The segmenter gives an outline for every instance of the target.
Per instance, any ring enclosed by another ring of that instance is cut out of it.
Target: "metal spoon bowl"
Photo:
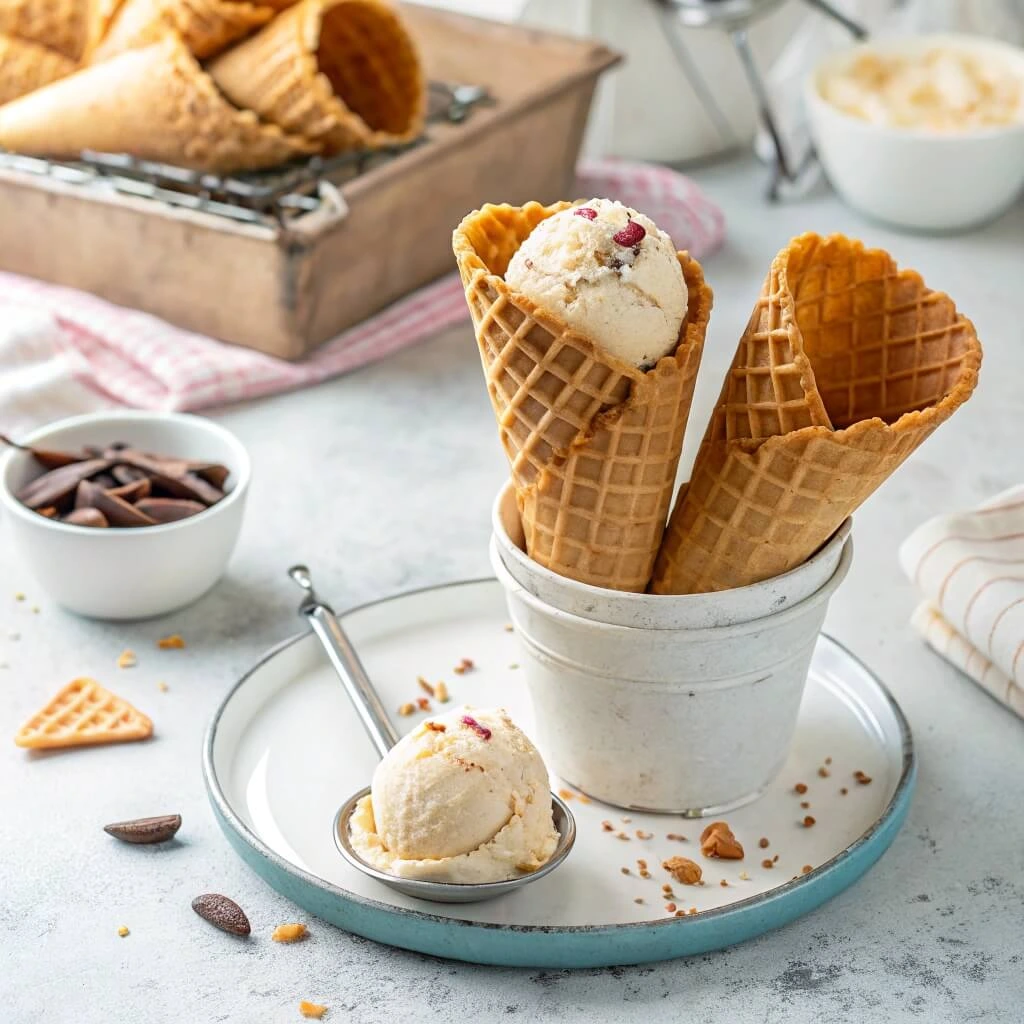
[[[362,860],[351,845],[350,819],[358,802],[371,792],[367,787],[351,797],[338,811],[334,820],[334,843],[346,861],[358,870],[408,896],[437,902],[454,903],[480,902],[502,896],[543,877],[559,866],[572,849],[576,836],[576,828],[573,816],[564,802],[552,793],[552,809],[555,828],[559,834],[559,841],[550,859],[536,871],[510,879],[486,883],[448,883],[397,877],[382,871]]]
[[[484,901],[514,891],[550,873],[564,861],[575,841],[576,827],[572,813],[561,799],[551,793],[554,824],[559,834],[559,842],[551,858],[538,870],[515,878],[486,883],[448,883],[403,878],[380,871],[359,858],[350,844],[349,822],[355,806],[371,789],[365,788],[351,797],[339,810],[333,822],[334,841],[340,853],[354,868],[404,894],[435,902],[455,903]],[[398,741],[399,737],[354,648],[329,605],[317,597],[308,567],[297,565],[289,569],[289,575],[306,593],[299,610],[321,642],[378,754],[383,758]]]

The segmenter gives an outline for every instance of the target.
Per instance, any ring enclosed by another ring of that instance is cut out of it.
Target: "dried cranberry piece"
[[[597,211],[589,207],[581,207],[574,210],[574,215],[583,217],[591,221],[595,220],[597,216]]]
[[[622,246],[629,248],[638,245],[646,235],[646,231],[638,222],[630,220],[627,225],[613,236],[613,241]]]
[[[489,741],[493,733],[490,729],[480,724],[477,720],[470,716],[466,715],[461,718],[462,723],[472,729],[480,735],[484,741]]]

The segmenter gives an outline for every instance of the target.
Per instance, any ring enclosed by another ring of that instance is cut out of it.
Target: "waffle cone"
[[[685,253],[678,254],[689,295],[689,307],[675,352],[646,372],[618,360],[507,286],[502,277],[513,254],[540,221],[571,204],[562,203],[547,207],[533,202],[523,207],[488,206],[466,217],[455,233],[453,242],[503,447],[509,460],[529,556],[552,571],[585,583],[617,590],[640,592],[647,587],[663,533],[712,302],[700,265]]]
[[[275,166],[310,151],[310,145],[260,121],[253,112],[237,110],[225,101],[178,37],[169,34],[159,42],[89,67],[0,108],[0,147],[29,155],[74,158],[83,150],[129,153],[136,157],[217,172]]]
[[[56,749],[146,739],[152,734],[152,720],[90,678],[78,678],[68,684],[43,708],[25,723],[14,738],[17,745],[33,749]]]
[[[74,61],[78,61],[86,48],[95,17],[107,0],[0,0],[0,34],[9,35],[44,46]]]
[[[250,109],[286,131],[315,141],[326,154],[411,140],[422,132],[426,101],[425,76],[416,49],[396,10],[380,0],[305,0],[282,13],[254,37],[228,51],[211,64],[208,70],[222,91],[239,107]]]
[[[127,50],[147,45],[159,39],[169,30],[177,32],[193,55],[200,59],[212,57],[265,24],[275,15],[274,4],[251,3],[246,0],[122,0],[110,20],[109,27],[90,46],[85,58],[91,63],[101,62]]]
[[[739,347],[696,459],[691,480],[678,497],[655,569],[651,590],[657,593],[698,593],[742,586],[785,573],[803,563],[975,389],[982,353],[973,324],[959,313],[948,295],[928,289],[916,271],[898,269],[890,255],[839,235],[824,238],[810,233],[795,239],[777,255]]]
[[[0,34],[0,105],[33,91],[75,71],[75,63],[69,58],[38,44]]]

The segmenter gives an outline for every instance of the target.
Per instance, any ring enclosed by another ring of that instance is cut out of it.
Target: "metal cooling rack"
[[[247,223],[278,224],[294,216],[319,210],[326,204],[345,207],[337,187],[427,141],[428,134],[406,144],[369,151],[356,151],[329,158],[315,157],[270,170],[221,176],[133,158],[127,155],[84,152],[77,161],[60,161],[31,157],[0,151],[0,168],[45,177],[76,186],[97,187]],[[461,124],[475,107],[495,102],[484,87],[433,82],[429,83],[427,123]]]

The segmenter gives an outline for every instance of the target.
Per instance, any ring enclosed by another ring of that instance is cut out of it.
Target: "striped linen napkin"
[[[929,645],[1007,707],[1024,719],[1024,484],[1005,491],[977,509],[964,513],[936,517],[915,530],[900,548],[900,564],[924,599],[912,615],[911,623]]]

